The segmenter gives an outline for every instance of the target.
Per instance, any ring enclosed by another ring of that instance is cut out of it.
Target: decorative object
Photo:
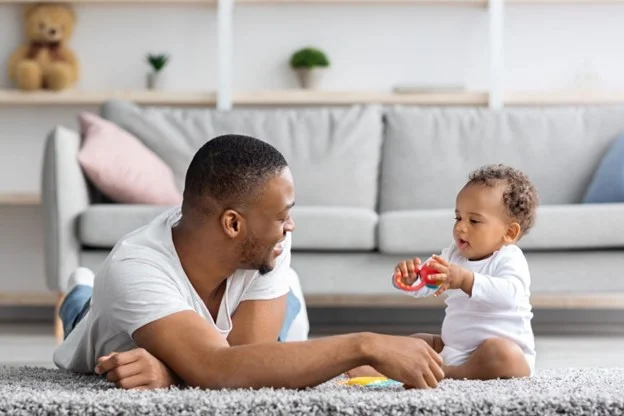
[[[305,89],[315,89],[319,88],[323,76],[330,63],[325,53],[318,48],[310,47],[305,47],[293,53],[290,60],[290,67],[295,70],[299,80],[300,86]]]
[[[10,80],[17,88],[28,91],[44,89],[58,91],[66,89],[75,84],[79,76],[79,63],[74,53],[68,48],[67,44],[73,32],[76,20],[75,13],[69,4],[40,3],[27,5],[24,9],[23,20],[26,38],[26,42],[18,47],[10,56],[8,67]]]
[[[88,112],[81,112],[78,117],[83,143],[78,155],[78,160],[85,173],[99,190],[114,201],[118,202],[135,204],[174,205],[181,203],[182,195],[176,187],[171,169],[162,160],[135,137],[117,125]]]
[[[606,203],[624,203],[624,131],[613,142],[602,157],[589,185],[585,194],[583,202],[587,204]]]
[[[153,71],[147,74],[147,89],[161,89],[163,81],[162,78],[162,71],[167,64],[169,60],[169,56],[164,54],[160,54],[156,55],[152,54],[147,54],[147,61]]]

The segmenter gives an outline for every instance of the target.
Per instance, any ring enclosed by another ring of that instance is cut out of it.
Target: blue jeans
[[[92,296],[93,290],[92,286],[81,285],[77,285],[66,296],[59,310],[59,315],[63,324],[64,332],[64,338],[66,338],[86,314],[90,307],[90,301]],[[277,341],[283,342],[286,338],[287,333],[301,308],[301,303],[293,293],[290,289],[287,298],[287,304],[285,318]]]

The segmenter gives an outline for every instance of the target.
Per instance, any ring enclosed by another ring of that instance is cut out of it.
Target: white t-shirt
[[[53,361],[59,368],[85,373],[93,373],[98,358],[111,352],[127,351],[136,347],[131,336],[134,331],[151,322],[180,311],[193,310],[211,324],[226,338],[232,329],[231,317],[239,304],[246,300],[273,299],[287,294],[289,290],[288,272],[290,268],[291,234],[287,235],[283,251],[277,259],[275,268],[264,276],[253,270],[238,270],[227,279],[225,292],[215,322],[184,272],[172,242],[171,228],[181,217],[180,208],[174,208],[163,213],[143,227],[125,236],[117,243],[96,274],[90,310],[53,354]]]
[[[442,251],[441,256],[449,262],[474,272],[474,283],[471,297],[460,289],[450,289],[446,291],[446,314],[442,325],[441,336],[445,345],[462,352],[472,352],[486,339],[496,337],[504,337],[516,342],[527,355],[535,355],[535,345],[531,322],[533,315],[530,300],[530,274],[528,264],[522,250],[516,245],[505,246],[484,260],[472,261],[463,257],[454,242]],[[414,293],[406,292],[416,297],[430,296],[438,289],[430,289],[426,287]]]

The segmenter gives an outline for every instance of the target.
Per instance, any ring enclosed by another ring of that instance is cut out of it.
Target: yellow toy
[[[18,47],[9,58],[8,70],[10,79],[19,89],[32,91],[40,89],[63,90],[75,84],[78,79],[79,64],[75,55],[66,45],[72,34],[76,19],[72,8],[66,4],[40,3],[26,6],[24,10],[24,19],[25,33],[27,42]]]
[[[399,382],[394,380],[389,379],[385,377],[377,376],[379,377],[355,377],[340,381],[339,384],[350,385],[356,385],[368,387],[386,387],[390,386],[403,385]]]

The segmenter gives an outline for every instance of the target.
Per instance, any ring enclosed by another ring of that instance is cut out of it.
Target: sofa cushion
[[[609,106],[550,108],[510,108],[498,111],[476,108],[429,108],[393,106],[386,111],[387,132],[383,146],[380,193],[380,208],[382,212],[417,209],[450,208],[454,206],[456,194],[465,183],[471,171],[483,165],[493,163],[505,163],[521,169],[534,181],[543,204],[580,203],[603,154],[624,128],[624,105]]]
[[[86,112],[81,112],[78,117],[83,139],[82,146],[77,156],[80,165],[86,175],[100,191],[114,201],[122,203],[139,204],[174,205],[181,202],[182,196],[176,187],[171,169],[157,156],[136,138],[116,125],[93,114]]]
[[[603,157],[584,198],[584,203],[605,203],[624,202],[624,135],[621,135],[611,146]]]
[[[293,250],[373,250],[376,245],[376,229],[378,217],[374,211],[360,208],[338,207],[301,207],[295,206],[291,212],[297,228],[293,234]],[[144,225],[169,207],[158,206],[121,204],[95,204],[90,206],[79,217],[78,231],[79,239],[84,246],[96,248],[112,248],[118,240],[128,233]]]
[[[349,250],[353,251],[360,250],[373,250],[376,246],[376,231],[378,216],[376,212],[368,209],[360,208],[341,207],[295,206],[291,212],[297,229],[293,233],[293,250]]]
[[[146,224],[161,213],[170,208],[169,206],[151,205],[117,204],[92,204],[86,210],[82,212],[78,218],[78,237],[81,243],[85,246],[96,248],[112,248],[122,236]]]
[[[541,206],[538,211],[535,227],[518,243],[521,248],[531,250],[554,249],[595,249],[624,247],[624,221],[624,203],[603,204],[576,204]]]
[[[533,251],[544,250],[591,249],[624,247],[624,233],[613,230],[624,230],[624,204],[582,204],[544,205],[539,207],[535,226],[517,243],[523,250]],[[382,213],[379,220],[379,249],[383,254],[438,253],[452,242],[452,230],[454,223],[454,212],[450,209],[432,209],[430,210],[399,211]]]
[[[236,109],[226,112],[210,109],[163,107],[141,107],[129,102],[113,100],[103,104],[100,111],[103,117],[117,124],[137,137],[168,164],[173,170],[178,188],[183,189],[186,170],[196,150],[209,140],[219,135],[230,133],[250,135],[269,142],[284,154],[292,170],[297,190],[297,205],[348,206],[372,209],[376,208],[382,133],[382,115],[380,106],[361,106],[294,109]]]

